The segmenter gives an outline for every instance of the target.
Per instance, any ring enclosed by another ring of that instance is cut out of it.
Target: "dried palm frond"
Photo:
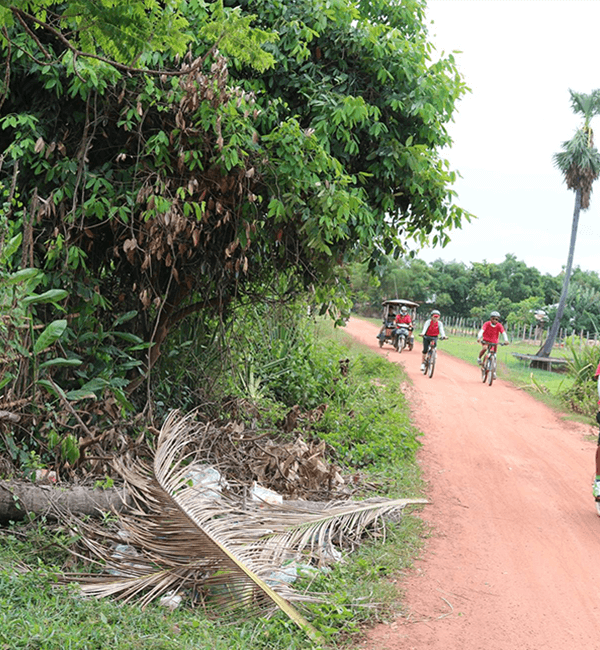
[[[139,598],[143,605],[170,592],[190,594],[195,603],[220,612],[242,609],[246,613],[280,608],[314,639],[319,635],[289,602],[316,599],[309,594],[296,591],[278,577],[284,564],[292,561],[322,565],[331,560],[334,544],[341,548],[354,547],[367,527],[383,530],[382,518],[401,511],[408,503],[427,503],[421,499],[382,500],[377,502],[340,502],[328,504],[319,510],[314,504],[299,502],[276,505],[218,493],[194,484],[190,477],[202,471],[203,465],[192,443],[197,425],[192,414],[184,417],[173,411],[161,429],[152,467],[140,464],[136,468],[120,464],[116,467],[127,484],[133,503],[129,511],[118,515],[121,530],[116,534],[83,522],[78,523],[83,542],[110,572],[102,574],[73,574],[67,578],[79,582],[84,593],[98,597],[112,596],[126,600]]]

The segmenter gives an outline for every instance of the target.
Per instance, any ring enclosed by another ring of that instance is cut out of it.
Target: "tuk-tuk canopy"
[[[413,311],[413,317],[416,309],[419,305],[419,303],[404,299],[392,299],[383,301],[383,312],[382,316],[384,324],[389,327],[391,327],[391,323],[396,315],[399,313],[402,307],[406,307],[408,309]]]
[[[409,308],[417,308],[419,305],[419,303],[412,301],[404,299],[392,299],[383,301],[382,306],[394,307],[396,306],[399,307],[405,306]]]

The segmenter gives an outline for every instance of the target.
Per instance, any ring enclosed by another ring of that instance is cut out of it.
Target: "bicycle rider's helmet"
[[[495,317],[499,319],[500,317],[500,313],[496,311],[492,311],[490,314],[490,318]]]
[[[440,316],[441,314],[439,310],[432,310],[430,315],[432,315],[430,316],[436,315]]]
[[[408,310],[406,306],[402,306],[400,310],[400,314],[403,315],[404,315],[408,314]]]

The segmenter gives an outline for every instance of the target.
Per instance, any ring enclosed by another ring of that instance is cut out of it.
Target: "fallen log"
[[[101,512],[121,511],[125,509],[130,502],[127,492],[121,489],[101,489],[83,486],[72,486],[64,487],[53,485],[39,485],[18,481],[0,481],[0,522],[17,521],[24,519],[29,512],[38,515],[46,515],[52,518],[57,512],[70,512],[77,515],[99,516]]]

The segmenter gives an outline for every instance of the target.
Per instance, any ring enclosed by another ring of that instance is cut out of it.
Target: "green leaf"
[[[114,336],[130,343],[139,344],[143,343],[143,339],[138,336],[128,332],[122,332],[116,331],[112,332],[113,336]]]
[[[37,381],[37,385],[43,388],[56,397],[60,397],[64,398],[65,394],[64,390],[58,385],[54,382],[45,379],[41,379]]]
[[[51,303],[55,303],[66,298],[69,295],[67,291],[58,289],[54,289],[45,292],[42,294],[33,294],[24,298],[21,302],[25,305],[38,304]]]
[[[14,375],[10,373],[8,373],[1,379],[0,380],[0,389],[1,389],[11,381],[14,377]]]
[[[134,318],[138,315],[138,311],[137,310],[133,310],[125,313],[120,316],[115,320],[114,325],[115,327]]]
[[[63,334],[67,326],[67,320],[57,320],[49,324],[41,334],[36,341],[33,348],[33,354],[36,355],[56,342]]]
[[[22,239],[22,234],[19,233],[10,239],[5,244],[0,257],[0,260],[6,259],[7,261],[16,252],[21,243]]]
[[[96,377],[85,383],[80,389],[67,392],[66,397],[71,401],[75,401],[83,399],[97,399],[96,392],[102,392],[110,383],[106,380],[100,377]]]
[[[52,359],[40,364],[39,368],[41,369],[52,366],[57,367],[73,367],[82,365],[82,361],[78,359],[68,359],[61,357],[57,357],[59,358]]]
[[[84,399],[97,399],[96,395],[92,392],[86,390],[78,389],[79,390],[68,391],[65,396],[70,401],[78,401]]]
[[[2,280],[4,284],[11,285],[16,284],[27,281],[38,276],[42,274],[38,269],[32,268],[26,268],[28,269],[23,269],[10,275]]]
[[[61,454],[64,459],[71,463],[76,462],[79,458],[80,454],[78,444],[76,438],[70,434],[63,439],[61,446]]]

